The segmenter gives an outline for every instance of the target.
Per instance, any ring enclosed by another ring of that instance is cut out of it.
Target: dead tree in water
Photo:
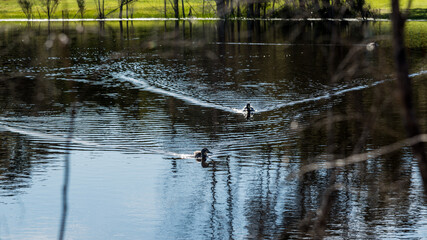
[[[404,41],[404,29],[405,17],[400,12],[398,0],[392,0],[392,15],[393,37],[394,56],[395,60],[398,87],[398,91],[403,110],[403,120],[408,137],[415,137],[420,135],[421,133],[415,114],[413,104],[412,89],[411,82],[408,75],[408,65],[405,52]],[[424,144],[421,140],[411,146],[414,154],[418,161],[420,172],[423,180],[425,193],[427,193],[427,161]]]

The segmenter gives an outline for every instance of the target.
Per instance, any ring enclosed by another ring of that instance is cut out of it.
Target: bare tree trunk
[[[241,15],[240,2],[241,1],[237,0],[237,17],[241,17]]]
[[[178,18],[179,20],[179,2],[178,0],[174,0],[174,6],[175,18]]]
[[[253,18],[254,16],[254,4],[255,3],[251,2],[249,4],[248,2],[247,9],[247,17],[249,18]],[[249,0],[251,1],[253,0]]]
[[[320,8],[319,0],[314,0],[313,3],[314,7],[316,11]]]
[[[299,0],[299,6],[301,9],[305,9],[306,5],[306,4],[305,0]]]
[[[272,7],[272,13],[276,12],[275,11],[275,6],[276,0],[273,0]]]
[[[123,6],[125,0],[121,0],[120,2],[119,15],[120,20],[122,18]]]
[[[184,0],[182,0],[182,15],[184,19],[185,17],[185,13]]]
[[[50,8],[49,4],[50,6],[50,2],[51,1],[47,0],[47,4],[48,4],[47,6],[46,13],[49,21],[50,17]]]
[[[408,63],[407,63],[404,45],[404,26],[405,20],[401,14],[399,8],[399,0],[392,0],[392,13],[393,37],[394,56],[396,68],[399,95],[403,106],[403,119],[407,134],[410,137],[414,137],[420,135],[421,131],[417,122],[413,105],[412,90],[411,82],[408,75]],[[424,190],[427,195],[427,160],[423,142],[420,141],[412,146],[413,152],[418,161],[419,168],[424,185]]]
[[[225,5],[226,7],[225,2],[225,0],[216,0],[217,12],[217,16],[220,18],[225,18],[226,16]]]
[[[258,0],[255,5],[255,17],[259,18],[261,15],[261,3],[259,1],[261,0]]]
[[[167,18],[167,2],[168,1],[164,0],[164,17]]]

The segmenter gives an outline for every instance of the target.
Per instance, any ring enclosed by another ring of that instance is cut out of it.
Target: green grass
[[[133,5],[134,10],[133,17],[136,18],[145,18],[152,17],[159,18],[164,17],[164,0],[140,0]],[[203,4],[203,0],[185,0],[185,11],[187,15],[191,5],[193,15],[199,17],[215,17],[215,1],[211,0],[205,0],[205,13],[202,15]],[[25,16],[22,12],[17,0],[0,0],[0,18],[25,18]],[[68,18],[80,18],[79,14],[76,16],[78,9],[76,0],[62,0],[57,10],[53,16],[53,18],[62,18],[62,13],[68,11]],[[427,0],[413,0],[411,5],[410,18],[427,19]],[[390,5],[391,0],[366,0],[371,7],[371,9],[377,9],[381,17],[388,17],[391,8]],[[86,0],[86,10],[83,18],[96,18],[97,14],[94,0]],[[33,8],[33,18],[46,18],[46,14],[42,10],[38,0],[34,0],[35,4]],[[105,0],[105,13],[109,13],[113,9],[117,8],[118,4],[118,0]],[[167,4],[167,17],[174,17],[173,11],[170,4],[170,0],[166,0]],[[107,16],[107,18],[118,18],[118,11],[117,11]],[[407,0],[401,1],[402,8],[407,6]],[[180,8],[180,15],[181,11],[181,5]]]
[[[147,18],[149,17],[160,18],[164,17],[164,0],[141,0],[133,4],[133,18]],[[26,18],[19,5],[17,0],[0,0],[0,18]],[[191,0],[191,2],[187,1],[184,1],[186,16],[192,6],[192,15],[195,15],[199,17],[214,17],[214,10],[211,6],[215,6],[213,2],[205,4],[204,15],[202,14],[203,10],[203,0]],[[53,18],[62,18],[62,13],[69,12],[69,18],[80,18],[80,14],[76,15],[78,11],[77,0],[61,0],[60,4],[53,16]],[[86,0],[86,9],[84,13],[84,18],[96,18],[97,14],[95,2],[94,0]],[[35,2],[33,9],[33,18],[45,18],[47,17],[37,0]],[[105,15],[118,7],[118,0],[105,0]],[[175,17],[169,0],[167,0],[167,17]],[[118,9],[116,11],[108,15],[107,18],[117,18],[119,14]],[[126,17],[126,8],[124,7],[123,17]],[[182,8],[180,4],[180,15],[182,18]]]
[[[390,12],[391,10],[391,0],[366,0],[366,3],[370,5],[372,9],[380,9],[384,11]],[[410,8],[413,9],[419,8],[423,9],[427,9],[427,1],[425,0],[413,0]],[[408,0],[402,0],[400,1],[400,5],[402,8],[406,8],[408,3]]]
[[[409,18],[414,19],[427,19],[427,0],[413,0],[410,7],[409,12]],[[390,18],[391,8],[391,0],[366,0],[367,4],[371,6],[371,9],[376,10],[377,10],[378,14],[380,18]],[[401,0],[400,2],[400,6],[402,10],[407,8],[408,6],[408,0]]]

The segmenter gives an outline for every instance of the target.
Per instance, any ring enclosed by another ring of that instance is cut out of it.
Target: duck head
[[[211,153],[207,148],[203,148],[201,151],[202,156],[207,156],[207,153]]]

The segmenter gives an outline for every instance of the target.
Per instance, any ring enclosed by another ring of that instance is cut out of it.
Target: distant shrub
[[[275,11],[272,15],[272,17],[287,18],[294,18],[297,14],[293,8],[287,5],[285,5]]]
[[[296,5],[294,4],[286,4],[277,10],[273,15],[274,17],[289,18],[306,18],[310,17],[329,18],[348,18],[361,17],[365,19],[369,17],[373,16],[373,14],[369,7],[364,0],[335,0],[331,5],[329,1],[323,1],[315,3],[309,2],[304,2],[305,4]]]
[[[349,0],[345,1],[338,1],[333,5],[326,5],[319,9],[318,13],[319,17],[326,18],[348,18],[361,17],[365,19],[374,15],[373,14],[370,9],[367,5],[365,0]]]
[[[18,0],[18,4],[19,4],[23,12],[28,19],[31,19],[32,17],[32,13],[33,1],[31,0]]]
[[[49,20],[52,16],[55,12],[60,2],[60,0],[42,0],[40,1],[42,10],[45,12]]]

